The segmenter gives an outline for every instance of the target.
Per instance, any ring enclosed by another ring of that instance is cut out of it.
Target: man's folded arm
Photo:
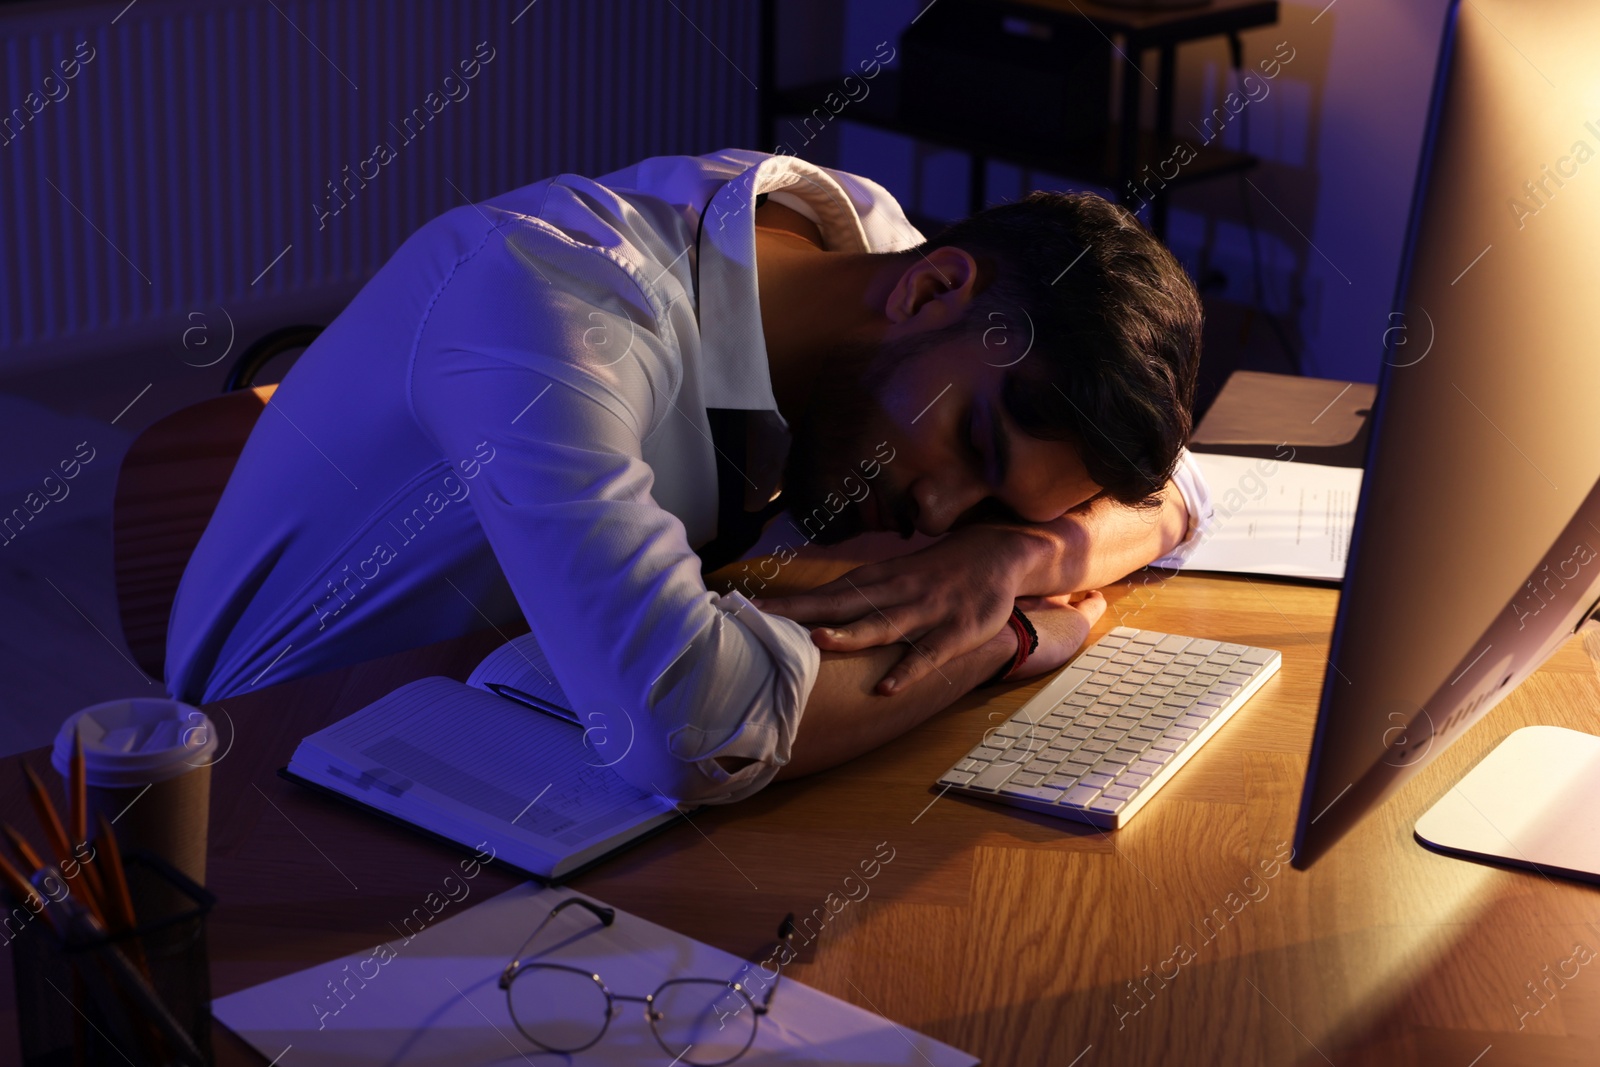
[[[1147,565],[1179,569],[1214,527],[1214,510],[1207,484],[1191,453],[1185,448],[1162,493],[1161,509],[1136,510],[1099,496],[1051,522],[1015,528],[1025,546],[1020,550],[1029,561],[1020,591],[1030,595],[1051,595],[1084,591],[1104,587]]]

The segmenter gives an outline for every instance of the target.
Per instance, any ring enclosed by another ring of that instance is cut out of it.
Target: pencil
[[[133,930],[136,925],[136,916],[118,844],[111,825],[101,811],[97,816],[99,832],[97,858],[103,855],[106,866],[106,908],[116,916],[117,924],[109,928],[114,934]],[[138,938],[133,936],[127,943],[134,963],[147,980],[151,979],[148,963]]]
[[[107,900],[109,909],[116,917],[121,927],[130,928],[136,925],[132,902],[119,848],[112,827],[103,812],[97,814],[98,821],[100,854],[105,857],[107,877]]]
[[[69,766],[69,815],[72,843],[79,844],[87,840],[88,824],[85,764],[80,732],[75,728],[73,734],[73,742]]]
[[[42,860],[27,841],[12,827],[8,824],[0,823],[0,831],[6,838],[10,846],[26,869],[30,871],[36,871],[45,866]]]
[[[37,910],[51,926],[55,926],[55,919],[47,910],[43,899],[14,866],[5,858],[0,856],[0,881],[4,882],[7,889],[16,898],[18,903],[33,909],[35,900],[38,900]]]
[[[87,909],[104,925],[107,920],[99,902],[100,888],[96,874],[88,865],[77,861],[58,814],[42,781],[26,762],[21,762],[29,788],[30,800],[51,848],[56,855],[63,875],[74,866],[84,875],[80,889]]]

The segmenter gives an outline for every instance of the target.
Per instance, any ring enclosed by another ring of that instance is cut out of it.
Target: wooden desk
[[[1539,1066],[1592,1063],[1600,1036],[1600,958],[1538,1001],[1527,986],[1554,975],[1577,943],[1600,951],[1595,890],[1436,856],[1412,842],[1411,821],[1510,730],[1533,721],[1592,729],[1600,685],[1580,645],[1568,647],[1308,874],[1270,863],[1288,852],[1337,593],[1328,589],[1252,580],[1140,574],[1106,591],[1113,605],[1098,630],[1124,623],[1280,648],[1284,668],[1127,828],[1114,834],[934,792],[929,784],[1039,683],[968,696],[905,738],[829,773],[771,788],[740,805],[706,810],[580,879],[573,888],[734,952],[753,952],[786,910],[805,916],[846,896],[843,880],[880,847],[894,851],[864,898],[831,915],[794,977],[1008,1067],[1130,1064]],[[301,736],[414,677],[443,672],[462,677],[501,637],[486,633],[250,694],[206,709],[237,734],[215,772],[209,883],[220,899],[210,927],[214,992],[219,995],[395,937],[395,925],[454,869],[457,853],[276,777]],[[803,587],[840,569],[836,558],[796,559],[782,579]],[[4,1060],[16,1047],[10,966],[0,971]],[[0,781],[0,812],[13,823],[24,817],[19,774]],[[265,1063],[218,1026],[219,1063]],[[473,885],[473,902],[515,883],[509,875],[486,870]]]

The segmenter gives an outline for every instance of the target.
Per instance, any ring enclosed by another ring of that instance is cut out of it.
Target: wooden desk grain
[[[913,733],[837,770],[772,788],[737,806],[704,810],[579,880],[573,888],[734,952],[752,952],[791,909],[819,930],[793,977],[977,1054],[989,1065],[1440,1065],[1496,1067],[1595,1063],[1600,1042],[1600,959],[1560,977],[1576,943],[1600,953],[1600,901],[1594,888],[1435,856],[1412,841],[1412,821],[1511,729],[1537,722],[1594,730],[1600,687],[1580,642],[1573,642],[1307,874],[1288,868],[1287,858],[1337,594],[1329,589],[1242,578],[1140,575],[1106,590],[1112,604],[1096,635],[1119,623],[1280,648],[1284,667],[1126,829],[1111,833],[936,792],[930,783],[1042,682],[969,695]],[[214,778],[210,872],[220,901],[211,925],[213,990],[219,995],[395,937],[395,926],[453,871],[458,853],[277,778],[299,738],[409,679],[434,672],[462,676],[502,637],[484,634],[258,692],[207,708],[237,733]],[[850,549],[794,560],[778,580],[798,589],[838,572]],[[19,775],[10,767],[0,782],[0,810],[14,823],[23,817]],[[218,1026],[219,1063],[265,1062]],[[475,881],[467,905],[515,882],[489,870]],[[2,1048],[13,1055],[15,1018],[6,967]],[[893,850],[871,882],[844,880]]]

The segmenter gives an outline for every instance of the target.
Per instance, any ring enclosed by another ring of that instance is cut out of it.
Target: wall
[[[1226,178],[1182,190],[1174,197],[1169,242],[1197,278],[1203,278],[1209,315],[1218,327],[1207,336],[1214,358],[1285,370],[1284,347],[1262,319],[1247,310],[1255,300],[1250,231],[1256,230],[1262,264],[1262,303],[1281,318],[1306,374],[1374,382],[1392,297],[1447,1],[1336,0],[1332,5],[1281,3],[1279,25],[1243,34],[1247,69],[1287,40],[1295,58],[1220,139],[1236,149],[1248,124],[1248,149],[1264,158],[1248,180]],[[838,166],[874,175],[915,209],[940,218],[957,218],[966,211],[966,157],[843,122],[836,140],[818,149],[838,152]],[[1176,129],[1201,120],[1235,84],[1222,38],[1183,46],[1179,51]],[[845,0],[842,57],[869,56],[878,40],[894,41],[928,0]],[[1072,188],[1059,177],[990,164],[990,202],[1037,188]],[[1144,71],[1154,82],[1157,64],[1150,54]]]

